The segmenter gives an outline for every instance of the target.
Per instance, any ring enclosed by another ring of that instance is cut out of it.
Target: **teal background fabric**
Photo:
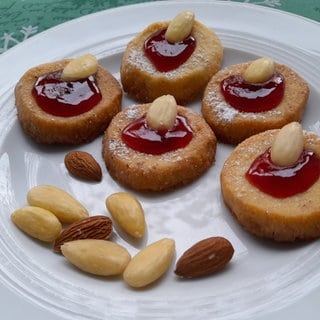
[[[0,53],[4,52],[18,43],[40,32],[59,24],[84,15],[115,7],[145,2],[152,2],[152,0],[0,0]],[[320,0],[235,0],[235,2],[241,2],[254,4],[269,7],[300,15],[313,20],[320,22]]]

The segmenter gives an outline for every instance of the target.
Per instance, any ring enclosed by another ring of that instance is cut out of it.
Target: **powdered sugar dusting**
[[[110,152],[116,156],[116,157],[124,160],[127,161],[131,160],[131,162],[135,162],[135,159],[142,157],[142,153],[139,152],[134,150],[129,147],[120,139],[115,139],[117,140],[110,139],[108,143],[109,148]],[[172,161],[178,162],[183,160],[183,159],[180,155],[181,149],[165,153],[161,155],[155,155],[143,153],[143,155],[144,160],[147,161],[150,159],[153,161],[157,158],[162,161],[169,162],[174,162]]]
[[[319,135],[320,133],[320,121],[317,121],[311,125],[310,124],[308,129],[313,132]]]
[[[138,106],[139,105],[134,105],[127,107],[124,112],[125,112],[128,119],[135,119],[139,116],[140,112]]]
[[[235,116],[239,113],[239,111],[231,107],[226,103],[225,102],[221,102],[216,105],[216,110],[218,113],[220,118],[225,121],[231,122]]]
[[[142,56],[142,52],[141,50],[137,50],[131,49],[128,58],[128,62],[133,65],[142,70],[144,70],[148,73],[152,74],[156,72],[156,70],[154,67],[147,59],[143,54]]]
[[[178,69],[177,69],[163,73],[156,70],[156,69],[153,65],[143,53],[141,50],[136,50],[132,49],[130,52],[128,59],[128,62],[137,68],[146,72],[151,75],[155,75],[157,73],[161,74],[161,76],[163,76],[169,79],[172,78],[176,77],[179,73]]]
[[[122,141],[123,140],[110,140],[109,143],[109,149],[112,153],[117,154],[118,157],[123,158],[128,157],[130,153],[130,152],[128,148]]]
[[[167,72],[159,72],[144,54],[142,50],[132,48],[129,53],[127,61],[130,64],[134,66],[138,69],[142,70],[151,75],[158,74],[169,79],[172,79],[181,76],[181,74],[189,73],[190,65],[194,68],[201,66],[205,68],[210,65],[210,61],[202,54],[200,50],[196,50],[193,55],[189,58],[188,63],[182,65],[178,68]]]
[[[280,116],[282,112],[278,109],[271,110],[264,112],[243,112],[236,109],[226,102],[220,93],[215,90],[210,90],[205,99],[205,103],[213,108],[220,120],[227,122],[232,122],[236,116],[241,116],[242,118],[261,119],[266,118],[272,116]]]

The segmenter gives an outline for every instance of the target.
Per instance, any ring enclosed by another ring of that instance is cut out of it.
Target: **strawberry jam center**
[[[277,198],[283,198],[292,196],[303,192],[309,189],[318,179],[320,175],[320,158],[311,150],[304,150],[295,164],[289,167],[285,167],[276,165],[271,161],[270,148],[254,160],[246,174],[246,177],[249,182],[263,192]]]
[[[284,94],[284,78],[282,74],[276,72],[269,80],[263,83],[249,83],[245,81],[241,75],[232,75],[228,77],[221,82],[221,90],[226,102],[239,111],[248,112],[261,112],[270,110],[278,106],[282,99]]]
[[[122,139],[126,145],[135,150],[144,153],[157,155],[176,150],[185,147],[191,141],[193,134],[191,127],[188,124],[186,118],[178,114],[173,128],[169,130],[154,130],[147,125],[146,118],[145,116],[137,119],[125,127],[122,133]]]
[[[194,51],[196,46],[196,42],[193,36],[189,36],[182,41],[175,43],[170,43],[165,39],[165,35],[166,29],[164,29],[154,34],[146,40],[144,47],[145,54],[153,64],[158,71],[163,72],[167,72],[173,70],[177,68],[187,61]]]
[[[32,93],[39,107],[46,112],[52,115],[64,117],[70,117],[79,115],[88,111],[98,104],[102,97],[99,89],[93,76],[75,81],[65,81],[61,79],[62,69],[42,76],[38,78],[33,88]]]

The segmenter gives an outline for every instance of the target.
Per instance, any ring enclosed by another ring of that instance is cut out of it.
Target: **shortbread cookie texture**
[[[260,111],[250,112],[249,106],[245,111],[232,106],[226,100],[222,92],[221,83],[230,76],[242,76],[253,61],[246,63],[230,66],[220,71],[213,76],[206,87],[203,97],[202,104],[202,112],[203,116],[215,133],[219,141],[231,144],[236,144],[253,135],[266,130],[280,128],[286,124],[295,121],[301,121],[304,113],[309,95],[309,87],[305,80],[300,77],[297,73],[287,66],[276,63],[274,63],[274,74],[278,75],[275,79],[275,86],[278,86],[277,81],[283,76],[283,96],[278,104],[268,110],[263,110],[263,103]],[[265,94],[262,89],[261,95]]]
[[[303,131],[305,157],[303,162],[300,158],[299,166],[280,166],[279,174],[290,175],[294,177],[294,185],[292,182],[286,191],[279,183],[269,185],[269,194],[261,190],[250,182],[246,177],[247,172],[255,160],[270,148],[280,130],[276,129],[263,132],[246,139],[237,146],[226,161],[221,172],[221,188],[224,201],[239,223],[249,232],[259,237],[268,238],[277,241],[287,241],[306,240],[320,237],[320,203],[319,198],[320,186],[319,175],[320,137],[310,132]],[[309,166],[313,160],[313,164],[305,175],[299,178],[299,167]],[[301,185],[310,179],[314,179],[311,186],[307,187]],[[295,193],[293,189],[301,188],[301,192]],[[312,151],[316,159],[311,159]],[[269,173],[276,176],[276,171]]]
[[[102,154],[108,170],[111,176],[120,183],[135,190],[148,191],[160,191],[169,190],[187,184],[201,176],[214,163],[216,148],[216,138],[210,127],[206,123],[201,116],[191,110],[181,106],[177,106],[177,113],[180,122],[186,121],[191,134],[191,139],[185,146],[168,151],[162,150],[161,141],[151,153],[134,149],[125,142],[122,137],[125,128],[146,118],[147,112],[152,104],[143,104],[141,105],[136,105],[126,108],[115,116],[107,129],[104,137]],[[148,144],[148,140],[140,144],[140,147]],[[157,133],[157,130],[152,129],[151,132]],[[141,127],[144,131],[145,124]],[[161,118],[161,111],[158,117]]]
[[[146,103],[151,102],[158,97],[166,94],[170,94],[174,96],[178,104],[184,105],[192,101],[201,95],[205,87],[212,75],[216,73],[220,68],[223,56],[223,48],[219,38],[213,31],[196,20],[192,22],[191,32],[184,40],[173,43],[167,41],[165,37],[165,32],[169,29],[170,23],[174,23],[175,19],[170,21],[160,22],[156,22],[150,25],[130,41],[124,53],[120,71],[123,88],[126,93],[141,103]],[[152,60],[147,54],[145,47],[149,48],[149,54],[153,56]]]
[[[75,145],[91,141],[104,132],[109,123],[115,114],[119,112],[121,108],[122,92],[120,85],[110,72],[99,66],[94,74],[79,80],[65,80],[66,87],[60,90],[57,88],[45,88],[38,85],[39,95],[46,95],[51,96],[54,106],[45,105],[45,110],[38,105],[33,91],[36,83],[38,83],[42,77],[53,74],[58,82],[64,82],[61,78],[63,69],[73,60],[67,59],[37,66],[27,71],[20,79],[15,88],[15,93],[17,113],[18,119],[24,132],[38,143],[47,144],[60,144]],[[77,112],[77,108],[80,104],[65,102],[69,99],[73,99],[72,95],[75,91],[78,99],[86,100],[85,93],[90,99],[93,94],[92,92],[87,92],[81,93],[83,82],[87,79],[91,90],[96,90],[101,97],[95,101],[85,110]],[[77,69],[78,77],[82,77],[84,71]],[[55,115],[55,107],[61,110]],[[67,103],[67,105],[62,105],[58,101]],[[72,84],[79,84],[78,89]],[[68,86],[73,86],[73,89],[68,90]],[[48,79],[44,81],[52,81]]]

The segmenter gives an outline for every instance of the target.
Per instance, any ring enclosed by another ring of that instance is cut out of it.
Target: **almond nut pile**
[[[146,226],[144,211],[140,202],[132,195],[125,192],[120,192],[112,194],[106,198],[105,205],[112,218],[102,215],[89,216],[88,212],[84,206],[65,191],[56,187],[48,185],[39,185],[29,190],[27,197],[28,204],[12,213],[11,218],[16,226],[30,236],[42,241],[53,243],[53,251],[62,254],[69,262],[81,270],[88,273],[101,276],[122,275],[125,282],[132,287],[144,287],[154,282],[165,274],[171,265],[175,255],[175,239],[164,238],[149,244],[132,257],[126,248],[110,240],[113,232],[113,221],[125,232],[134,238],[144,237]],[[231,242],[221,237],[212,237],[201,241],[190,248],[178,259],[175,270],[176,275],[183,278],[191,278],[209,275],[224,268],[232,258],[234,251]]]

